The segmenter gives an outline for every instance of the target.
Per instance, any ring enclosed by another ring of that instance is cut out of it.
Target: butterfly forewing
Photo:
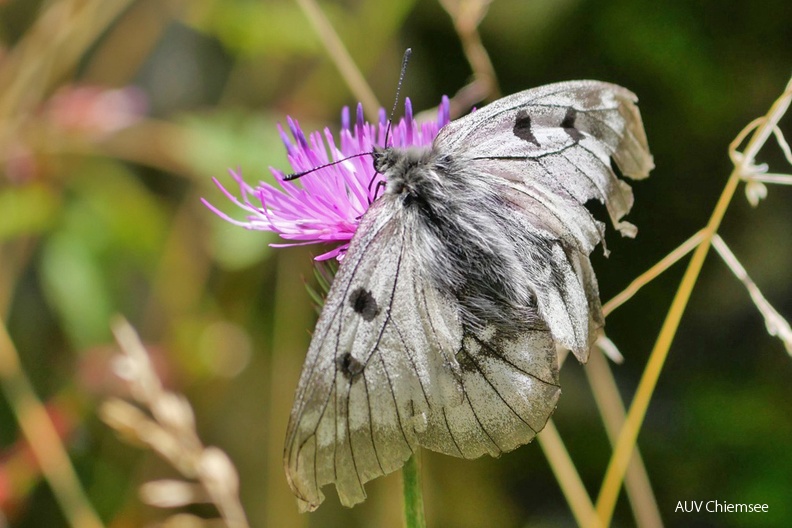
[[[361,222],[359,233],[352,244],[335,279],[316,329],[299,384],[286,441],[285,462],[291,485],[308,509],[314,509],[323,499],[321,485],[335,482],[342,502],[350,506],[365,499],[362,483],[399,468],[418,444],[416,434],[426,432],[431,406],[460,405],[464,395],[454,357],[461,344],[461,332],[455,307],[417,275],[413,252],[408,251],[409,235],[399,217],[385,210],[396,205],[380,200],[371,207]]]
[[[584,362],[602,320],[595,279],[589,271],[588,255],[596,244],[603,241],[604,227],[585,207],[587,200],[596,199],[605,204],[613,224],[623,235],[634,236],[636,228],[621,218],[632,208],[633,196],[629,185],[617,177],[611,166],[611,157],[624,175],[636,178],[645,177],[653,165],[634,94],[621,87],[596,81],[573,81],[539,87],[503,98],[444,127],[435,139],[434,149],[458,161],[473,178],[507,182],[502,192],[531,225],[548,233],[547,239],[561,241],[561,252],[556,248],[546,262],[556,271],[552,281],[537,281],[533,287],[540,313],[558,343],[574,352]],[[588,298],[588,306],[580,310],[580,300]],[[519,241],[520,232],[505,235]]]
[[[515,161],[520,159],[546,167],[581,204],[595,198],[607,206],[614,225],[628,235],[634,234],[634,228],[628,223],[620,224],[618,220],[628,212],[632,204],[632,192],[626,183],[618,179],[610,167],[611,155],[624,175],[635,179],[646,177],[654,165],[649,152],[641,118],[634,103],[637,99],[633,93],[616,85],[595,81],[569,81],[532,89],[503,98],[443,127],[435,140],[435,149],[459,155],[471,160],[500,158]],[[531,186],[538,170],[526,165],[519,167],[526,185]]]

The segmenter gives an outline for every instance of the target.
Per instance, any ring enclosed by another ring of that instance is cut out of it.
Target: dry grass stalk
[[[606,430],[610,444],[614,445],[625,418],[625,409],[615,379],[605,356],[611,359],[614,353],[621,355],[610,340],[603,335],[597,340],[596,347],[604,353],[592,352],[585,370],[599,412]],[[652,488],[648,473],[637,445],[625,474],[625,487],[632,510],[636,526],[640,528],[662,528],[663,525],[657,501]],[[613,346],[612,352],[605,351]]]
[[[298,5],[308,19],[315,32],[322,42],[330,58],[334,62],[340,73],[357,100],[362,103],[366,114],[371,119],[376,118],[380,105],[373,91],[352,58],[337,32],[314,0],[297,0]]]
[[[551,418],[537,437],[538,442],[565,497],[575,519],[579,526],[586,528],[603,528],[597,516],[591,499],[554,423]]]
[[[440,0],[440,3],[449,14],[462,44],[464,52],[473,72],[474,81],[468,86],[478,93],[482,93],[485,98],[494,99],[500,97],[500,91],[494,68],[485,47],[482,42],[478,29],[488,10],[491,0]]]
[[[146,410],[118,398],[107,400],[100,409],[101,418],[127,441],[150,448],[173,466],[186,480],[159,480],[146,483],[140,489],[141,500],[150,505],[163,508],[176,508],[197,503],[211,503],[216,506],[225,525],[230,528],[245,528],[249,526],[238,496],[239,484],[237,472],[228,456],[218,448],[204,446],[196,433],[194,416],[191,406],[184,396],[164,389],[136,332],[125,320],[119,318],[112,327],[122,352],[114,366],[117,374],[127,382],[132,398]],[[207,526],[202,519],[189,515],[179,514],[168,519],[163,526]]]
[[[104,528],[103,523],[90,503],[55,426],[44,405],[37,395],[31,382],[21,363],[19,354],[4,323],[0,321],[0,387],[5,395],[10,406],[19,423],[21,430],[49,486],[69,525],[74,528]],[[4,519],[0,515],[0,527]]]

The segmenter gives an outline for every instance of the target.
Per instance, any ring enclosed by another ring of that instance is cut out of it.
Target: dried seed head
[[[99,410],[99,416],[106,424],[115,430],[127,441],[134,443],[147,443],[141,436],[140,432],[146,428],[146,422],[154,424],[145,413],[133,405],[119,399],[113,398],[103,403]]]
[[[207,447],[203,452],[199,464],[200,478],[205,484],[209,492],[214,496],[234,496],[237,494],[239,485],[238,476],[233,464],[227,455],[221,450],[215,447]]]
[[[151,409],[152,413],[156,420],[164,426],[179,432],[192,432],[195,428],[194,414],[190,405],[184,396],[169,392],[163,392],[156,400],[152,402]]]
[[[146,483],[141,486],[139,493],[141,500],[145,503],[152,506],[163,508],[174,508],[196,503],[208,502],[208,498],[202,488],[196,484],[178,480],[159,480]]]

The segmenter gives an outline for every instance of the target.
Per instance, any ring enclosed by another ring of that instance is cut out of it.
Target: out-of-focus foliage
[[[304,283],[316,284],[310,260],[321,248],[270,249],[271,237],[230,226],[199,203],[202,196],[231,215],[238,213],[210,181],[214,176],[230,186],[226,168],[239,168],[249,182],[272,181],[268,166],[288,169],[275,124],[292,114],[307,131],[327,125],[337,131],[341,107],[357,102],[297,2],[286,0],[8,0],[0,3],[0,312],[36,391],[47,405],[90,501],[108,527],[132,527],[164,519],[167,513],[142,505],[137,494],[140,483],[175,474],[151,452],[120,443],[96,415],[101,400],[125,391],[112,373],[110,317],[123,312],[150,347],[154,364],[167,387],[189,396],[203,442],[223,447],[240,471],[242,500],[252,526],[400,526],[399,476],[393,475],[369,484],[369,501],[352,510],[342,509],[332,495],[316,514],[298,516],[281,468],[282,443],[292,396],[316,314]],[[494,0],[479,30],[503,94],[563,79],[594,78],[622,84],[637,93],[657,168],[649,179],[634,185],[636,204],[629,219],[640,228],[635,241],[608,234],[610,257],[594,256],[604,301],[705,224],[731,168],[726,147],[743,126],[764,112],[784,88],[790,74],[792,7],[788,0],[703,2],[632,0]],[[668,359],[639,441],[662,517],[668,526],[782,526],[792,524],[792,412],[792,362],[777,339],[771,337],[745,291],[713,253],[708,259]],[[380,102],[391,107],[403,48],[413,48],[403,91],[423,110],[470,83],[471,69],[449,16],[435,0],[346,0],[319,3]],[[425,499],[429,526],[572,526],[574,520],[539,447],[531,444],[499,459],[464,460],[425,455]],[[756,209],[737,197],[720,231],[760,288],[783,316],[792,317],[792,192],[774,185]],[[0,400],[0,526],[59,528],[68,524],[31,456],[5,394]],[[660,277],[606,321],[608,333],[627,360],[614,369],[624,398],[629,403],[682,272],[681,266]],[[562,371],[564,393],[554,418],[590,494],[596,497],[610,449],[581,367],[569,361]],[[768,514],[682,514],[674,511],[679,500],[769,503]],[[775,172],[789,172],[780,150],[770,144],[759,156]],[[626,500],[619,501],[614,525],[634,523]],[[192,514],[214,516],[210,508],[191,507]]]

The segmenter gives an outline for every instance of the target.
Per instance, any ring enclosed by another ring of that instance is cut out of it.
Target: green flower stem
[[[420,450],[417,450],[407,461],[402,469],[404,502],[405,522],[405,528],[426,528],[420,474],[421,469],[420,456]]]

